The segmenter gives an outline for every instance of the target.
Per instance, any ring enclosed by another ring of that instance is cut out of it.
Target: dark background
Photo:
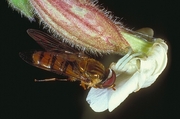
[[[25,18],[9,7],[6,1],[1,1],[0,6],[0,48],[0,116],[1,119],[24,119],[45,118],[82,119],[137,119],[162,119],[166,118],[170,119],[179,119],[180,109],[180,102],[179,94],[180,88],[179,77],[180,73],[179,64],[180,47],[179,43],[180,33],[179,26],[180,28],[180,6],[178,3],[171,0],[159,0],[155,1],[145,0],[141,0],[137,1],[133,0],[100,0],[100,4],[102,4],[115,15],[120,17],[125,26],[127,27],[136,29],[144,27],[150,27],[154,29],[155,33],[155,37],[160,37],[166,40],[169,47],[168,57],[170,58],[166,69],[154,84],[150,88],[143,89],[136,93],[131,94],[120,106],[110,113],[106,111],[102,113],[97,113],[93,112],[86,102],[85,100],[88,90],[85,91],[80,87],[78,82],[73,83],[69,82],[53,82],[35,83],[34,78],[42,79],[56,76],[56,75],[31,66],[20,59],[18,53],[21,51],[26,51],[32,49],[41,49],[27,34],[26,31],[29,28],[43,29],[37,23],[33,22],[31,23]]]

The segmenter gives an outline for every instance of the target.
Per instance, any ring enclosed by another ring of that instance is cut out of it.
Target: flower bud
[[[89,0],[30,0],[31,3],[36,13],[42,22],[54,32],[58,35],[63,37],[67,42],[73,45],[74,45],[82,50],[86,50],[92,52],[106,53],[110,53],[114,52],[116,53],[123,54],[127,53],[129,45],[127,41],[125,40],[120,32],[121,28],[114,23],[111,19],[107,17],[103,11],[97,8],[93,3],[88,1]]]

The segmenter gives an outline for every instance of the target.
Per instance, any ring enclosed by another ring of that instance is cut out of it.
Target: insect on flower
[[[66,79],[50,78],[51,79],[35,80],[36,81],[56,81],[54,80],[61,81],[80,81],[81,83],[80,85],[85,89],[90,87],[99,88],[106,88],[110,87],[110,88],[114,89],[114,83],[116,79],[116,75],[114,71],[112,69],[108,68],[106,69],[103,64],[102,64],[98,61],[90,57],[82,52],[76,50],[66,44],[63,43],[59,40],[41,31],[33,29],[28,29],[27,32],[39,45],[45,49],[45,51],[22,52],[20,52],[20,57],[26,62],[36,67],[52,72],[56,73],[56,74],[68,76],[68,78]]]

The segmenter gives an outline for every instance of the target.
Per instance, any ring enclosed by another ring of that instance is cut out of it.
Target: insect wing
[[[68,51],[70,53],[77,53],[78,51],[67,45],[68,44],[63,43],[59,40],[51,36],[46,33],[39,30],[32,29],[28,29],[27,32],[29,35],[30,36],[43,48],[47,51],[63,52]]]
[[[27,32],[40,46],[46,50],[47,51],[38,51],[20,52],[19,54],[22,59],[27,63],[38,68],[55,73],[61,75],[65,75],[69,77],[71,77],[71,79],[78,80],[80,79],[80,74],[78,64],[74,63],[77,60],[81,60],[81,58],[88,58],[88,56],[82,52],[76,50],[57,39],[39,30],[32,29],[28,29]],[[44,53],[46,53],[43,55],[39,54],[36,59],[34,59],[34,55],[39,52]],[[66,72],[65,73],[67,65],[73,68],[66,70],[69,72]],[[64,62],[66,62],[65,65],[64,67]],[[50,60],[50,57],[51,58],[53,59]],[[54,60],[56,61],[52,61],[52,60]],[[57,59],[58,57],[58,61]],[[43,58],[43,62],[42,60]]]

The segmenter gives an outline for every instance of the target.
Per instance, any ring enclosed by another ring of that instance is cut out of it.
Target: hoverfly
[[[114,71],[113,70],[109,68],[105,69],[104,65],[102,64],[98,61],[92,58],[88,57],[88,55],[84,54],[84,53],[74,49],[66,44],[55,38],[41,31],[33,29],[28,29],[27,32],[41,47],[45,49],[45,51],[20,52],[20,57],[26,62],[34,66],[48,71],[53,72],[60,75],[64,75],[68,77],[67,79],[49,78],[51,79],[35,80],[36,81],[53,81],[57,80],[62,81],[80,81],[80,85],[85,89],[90,87],[99,88],[107,88],[109,87],[114,89],[115,84],[114,83],[116,79],[116,75]]]

